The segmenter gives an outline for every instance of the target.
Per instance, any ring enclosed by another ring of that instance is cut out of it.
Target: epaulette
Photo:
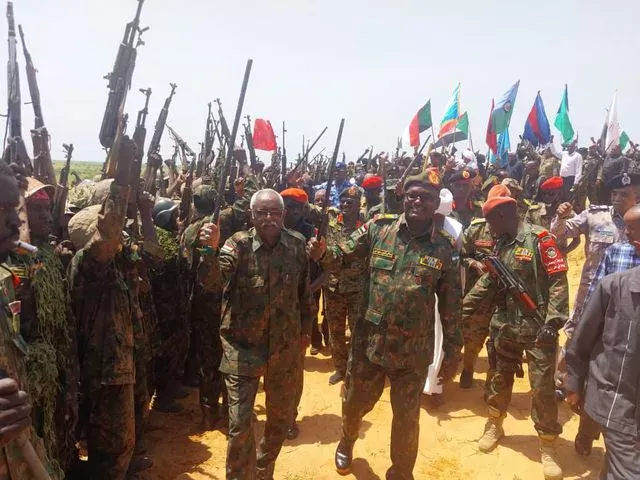
[[[544,238],[549,237],[556,238],[550,233],[549,233],[547,229],[541,226],[533,224],[529,224],[531,228],[531,232],[535,235],[540,239],[546,239]]]
[[[523,200],[523,204],[524,204],[529,207],[536,205],[532,200],[526,198],[524,199]]]
[[[540,204],[529,203],[529,209],[532,210],[539,210],[541,208]]]
[[[478,225],[487,223],[485,218],[474,218],[470,223],[470,225]]]
[[[302,234],[295,230],[290,229],[286,229],[284,230],[292,236],[300,240],[304,243],[306,244],[306,240],[304,236]]]
[[[441,229],[437,231],[442,237],[449,241],[452,246],[455,246],[456,242],[456,240],[450,233],[443,229]]]
[[[399,214],[390,214],[386,213],[388,214],[377,214],[372,218],[375,222],[388,220],[395,220],[399,218]]]
[[[610,207],[606,205],[589,205],[589,211],[601,211],[608,210]]]

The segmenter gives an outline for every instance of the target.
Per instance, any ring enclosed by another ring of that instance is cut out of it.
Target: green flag
[[[625,150],[629,143],[630,139],[626,131],[623,131],[620,135],[619,140],[619,144],[622,152]]]
[[[569,116],[568,89],[567,85],[565,83],[565,88],[560,106],[558,110],[557,115],[554,122],[554,126],[559,130],[563,138],[563,143],[568,143],[574,138],[574,131]]]
[[[459,116],[455,124],[455,128],[451,131],[443,135],[433,146],[436,148],[441,146],[445,146],[456,142],[468,139],[469,133],[469,122],[467,112],[466,112],[460,116]]]

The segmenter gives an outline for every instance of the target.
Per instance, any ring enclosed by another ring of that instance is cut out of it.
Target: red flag
[[[494,108],[494,100],[492,99],[491,111],[490,113],[486,136],[486,143],[493,154],[497,156],[497,136],[496,132],[493,128],[491,119]]]
[[[256,118],[253,131],[253,140],[254,148],[258,150],[269,151],[273,151],[277,149],[276,138],[271,123],[267,120]]]

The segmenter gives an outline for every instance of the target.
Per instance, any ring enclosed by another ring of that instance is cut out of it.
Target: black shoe
[[[341,475],[347,475],[351,473],[351,466],[353,458],[353,447],[354,443],[347,440],[343,437],[340,441],[335,453],[335,465],[337,472]]]
[[[469,389],[473,387],[473,372],[474,371],[470,370],[463,369],[461,374],[460,377],[459,384],[460,388],[465,389]]]
[[[345,376],[342,372],[336,371],[330,376],[329,381],[329,385],[334,385],[344,380]]]
[[[593,445],[594,439],[582,434],[578,433],[575,438],[574,447],[577,453],[582,456],[587,457],[591,454]]]
[[[292,440],[296,439],[299,435],[299,428],[296,422],[295,422],[290,426],[288,427],[286,437],[288,440]]]
[[[146,456],[137,456],[132,458],[129,465],[127,474],[133,475],[143,471],[147,470],[153,466],[153,462],[150,457]]]
[[[315,346],[311,346],[310,350],[310,354],[313,356],[317,355],[321,351],[321,347]]]
[[[156,398],[153,403],[152,408],[153,410],[166,413],[178,413],[183,411],[184,407],[171,400],[159,400]]]

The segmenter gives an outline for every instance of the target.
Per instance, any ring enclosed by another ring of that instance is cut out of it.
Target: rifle
[[[60,173],[60,179],[55,190],[53,208],[54,234],[60,241],[63,237],[64,226],[64,216],[68,192],[68,181],[69,177],[71,160],[74,148],[73,144],[63,144],[63,148],[65,151],[66,162]]]
[[[182,232],[186,228],[191,212],[191,205],[193,198],[192,184],[196,161],[193,161],[190,166],[187,177],[184,184],[181,196],[181,199],[179,207],[179,219],[182,225]]]
[[[22,27],[18,25],[19,32],[23,49],[23,53],[25,58],[27,79],[34,115],[34,129],[31,130],[34,158],[34,176],[46,184],[55,185],[55,173],[51,158],[49,144],[49,134],[44,124],[41,106],[40,94],[37,81],[36,72],[32,58],[27,48]]]
[[[199,177],[203,175],[206,168],[211,163],[210,156],[212,155],[214,138],[214,130],[213,126],[214,124],[211,109],[212,104],[209,101],[208,106],[208,111],[205,129],[205,136],[202,151],[202,158],[196,170],[196,176]]]
[[[162,159],[159,153],[160,143],[168,115],[169,108],[177,86],[176,84],[170,82],[171,91],[169,95],[166,99],[156,122],[153,136],[149,145],[145,175],[145,191],[155,193],[155,183],[158,170],[162,165]]]
[[[367,148],[360,156],[357,160],[356,163],[363,163],[366,156],[368,156],[369,152],[369,148]]]
[[[519,277],[514,273],[495,255],[485,255],[482,260],[489,272],[507,291],[521,308],[531,314],[541,328],[546,323],[540,312],[536,303],[527,291]]]
[[[229,143],[231,137],[226,119],[223,112],[220,99],[218,98],[214,101],[217,103],[218,107],[219,121],[223,138],[224,136],[224,143],[226,143],[229,149],[233,150],[234,146]],[[223,143],[221,140],[221,144]]]
[[[173,138],[176,144],[186,153],[193,158],[197,156],[196,154],[175,130],[167,124],[167,128],[170,134]]]
[[[143,89],[138,90],[145,95],[145,105],[138,113],[135,130],[132,139],[136,145],[136,152],[133,161],[131,173],[132,183],[131,191],[129,195],[129,201],[128,216],[132,219],[137,219],[136,211],[139,192],[141,171],[144,154],[144,145],[146,138],[146,120],[148,113],[148,108],[150,97],[152,93],[151,88]]]
[[[342,117],[332,158],[329,164],[328,173],[328,178],[325,190],[325,195],[322,207],[322,221],[317,236],[318,240],[326,236],[328,225],[328,209],[330,202],[330,194],[333,182],[333,177],[339,151],[345,121]]]
[[[427,138],[421,147],[402,174],[398,182],[398,185],[403,186],[406,179],[420,157],[422,152],[429,141],[431,137],[429,134]]]
[[[249,79],[253,61],[252,59],[248,59],[246,66],[242,85],[234,120],[233,129],[228,143],[230,147],[227,150],[225,160],[221,170],[218,184],[217,199],[211,219],[211,223],[217,224],[219,217],[221,207],[224,200],[225,191],[228,172],[231,164],[234,152],[231,146],[235,144],[235,140],[237,135]]]
[[[130,88],[137,54],[137,48],[145,43],[140,38],[148,28],[140,29],[140,15],[144,0],[138,0],[138,6],[134,19],[126,25],[124,36],[120,44],[112,72],[103,77],[108,81],[108,99],[99,135],[100,142],[105,147],[110,148],[114,143],[118,128],[119,119],[123,112],[127,94]]]
[[[382,215],[386,214],[386,205],[387,201],[386,188],[386,177],[387,179],[386,170],[386,162],[384,156],[380,156],[380,169],[382,180],[382,189],[381,194],[382,198],[381,207],[381,213]]]
[[[299,159],[294,167],[289,174],[292,174],[296,172],[300,166],[304,164],[304,163],[308,158],[310,152],[322,137],[327,130],[328,127],[325,127],[315,140],[306,150],[303,156]]]
[[[281,166],[281,181],[282,185],[286,185],[286,179],[287,175],[286,168],[287,161],[286,154],[286,138],[285,136],[287,131],[285,126],[285,122],[283,120],[282,127],[282,143]]]
[[[255,171],[255,167],[257,162],[257,158],[253,142],[252,136],[251,123],[250,115],[246,115],[247,123],[244,127],[245,132],[245,136],[247,143],[247,147],[249,151],[249,158],[252,171]]]

